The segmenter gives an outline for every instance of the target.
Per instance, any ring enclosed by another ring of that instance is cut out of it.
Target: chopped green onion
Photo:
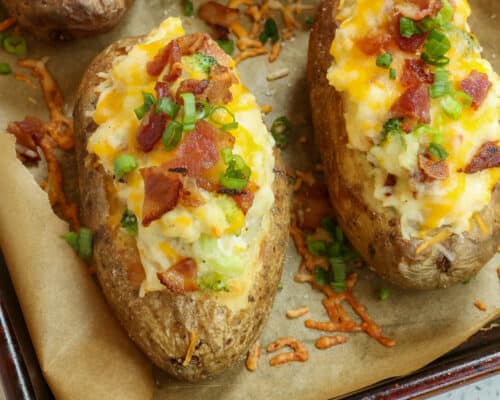
[[[86,228],[80,228],[78,235],[78,255],[82,258],[87,259],[92,256],[92,231]]]
[[[182,121],[184,131],[191,131],[195,129],[196,115],[196,111],[195,98],[192,93],[182,93],[180,96],[182,97],[184,104],[184,108],[183,123]]]
[[[310,16],[309,16],[305,18],[304,23],[305,28],[309,30],[310,29],[312,28],[314,21],[314,17]]]
[[[221,49],[227,54],[230,55],[232,55],[234,51],[234,41],[230,39],[226,39],[228,40],[216,40],[216,41]]]
[[[184,8],[183,13],[184,11],[184,16],[192,16],[194,13],[194,6],[192,1],[190,0],[183,0],[184,4]]]
[[[444,95],[452,93],[453,89],[453,83],[448,80],[450,74],[446,69],[438,67],[435,71],[434,76],[434,80],[433,84],[429,87],[429,93],[432,98],[436,98],[444,96]]]
[[[400,20],[400,33],[402,37],[409,38],[413,36],[413,35],[421,33],[414,21],[410,19],[405,17],[401,17]]]
[[[138,231],[138,227],[137,218],[135,214],[133,212],[129,210],[125,210],[122,215],[122,217],[120,223],[123,228],[131,235],[133,236],[137,235]]]
[[[445,66],[449,64],[449,58],[445,56],[439,57],[441,58],[435,59],[431,58],[427,53],[422,53],[421,55],[421,59],[427,63],[427,64],[435,66]]]
[[[27,43],[25,37],[14,35],[4,37],[3,42],[3,46],[7,53],[12,54],[18,56],[24,56],[27,52]]]
[[[162,142],[164,146],[165,150],[170,151],[174,150],[180,142],[182,138],[183,130],[183,126],[180,122],[176,121],[171,121],[165,130],[162,137]]]
[[[168,115],[173,119],[175,119],[180,109],[180,106],[169,98],[167,97],[163,97],[159,99],[155,110],[157,113],[162,112]]]
[[[202,275],[198,280],[198,285],[202,291],[203,290],[221,291],[230,292],[225,278],[222,274],[215,272],[209,272]]]
[[[216,124],[219,125],[222,130],[230,130],[238,128],[238,124],[233,113],[225,106],[215,106],[212,110],[209,116],[209,119]],[[230,122],[224,122],[228,115],[230,119]]]
[[[381,134],[381,141],[383,141],[390,136],[396,136],[401,135],[404,133],[401,127],[401,119],[394,118],[390,118],[392,119],[387,120],[383,127]]]
[[[196,120],[202,120],[208,117],[209,117],[212,112],[212,105],[206,101],[198,100],[196,103],[197,109]],[[201,108],[198,106],[202,106]]]
[[[3,75],[7,75],[12,73],[12,70],[9,64],[7,63],[0,63],[0,74]]]
[[[343,244],[337,241],[332,243],[331,243],[328,248],[327,251],[329,257],[338,257],[342,255],[343,248]]]
[[[346,273],[346,268],[344,259],[341,257],[330,257],[329,261],[332,267],[332,275],[333,277],[332,288],[337,291],[341,291],[345,289]],[[333,284],[335,284],[335,288]]]
[[[307,237],[306,243],[307,245],[308,251],[312,254],[316,256],[322,256],[326,254],[327,249],[327,245],[326,241],[322,240],[313,240],[309,238],[311,237]]]
[[[335,230],[337,226],[337,225],[333,217],[329,216],[325,216],[320,222],[320,226],[328,232],[329,232],[332,237],[332,239],[335,235]]]
[[[78,233],[71,231],[61,236],[73,249],[76,252],[78,252]]]
[[[221,151],[223,161],[227,167],[226,171],[221,174],[219,181],[222,186],[229,189],[240,191],[244,189],[248,183],[251,175],[251,170],[241,156],[232,153],[231,148],[226,148]]]
[[[444,56],[448,51],[451,47],[451,43],[445,34],[434,29],[429,35],[424,45],[425,51],[420,57],[427,63],[432,65],[443,66],[449,64],[449,59]]]
[[[265,22],[263,30],[259,36],[259,40],[264,44],[266,43],[268,39],[272,39],[271,40],[273,44],[277,42],[278,41],[280,37],[279,35],[279,31],[275,20],[271,18],[267,18]]]
[[[314,272],[314,279],[316,283],[320,285],[324,285],[328,284],[329,280],[329,272],[323,268],[319,266],[316,266]]]
[[[335,292],[343,292],[346,288],[346,282],[344,281],[342,282],[331,282],[331,284],[330,285]]]
[[[418,138],[422,136],[430,136],[431,138],[431,142],[440,144],[443,140],[443,133],[439,130],[428,125],[419,125],[418,127],[414,129],[412,133]]]
[[[390,294],[390,292],[388,288],[383,288],[379,290],[378,296],[379,300],[384,301],[388,299]]]
[[[151,108],[152,106],[156,104],[156,101],[154,97],[151,93],[143,92],[142,91],[143,101],[143,105],[142,105],[134,110],[134,112],[139,120],[141,120]]]
[[[279,282],[277,288],[278,290],[282,290],[283,288],[283,283],[281,282]]]
[[[271,127],[271,133],[276,143],[279,148],[283,148],[288,143],[289,137],[292,127],[291,123],[286,116],[281,116],[274,120]]]
[[[113,163],[115,179],[119,180],[126,174],[135,170],[138,166],[137,160],[132,155],[126,154],[122,154],[114,159]]]
[[[421,32],[428,32],[430,31],[436,27],[436,23],[435,20],[429,17],[425,17],[425,18],[418,22],[418,27]]]
[[[391,80],[395,80],[396,78],[396,69],[392,68],[390,68],[389,73],[389,77]]]
[[[438,26],[442,29],[450,29],[451,27],[451,22],[453,18],[454,13],[454,9],[453,7],[448,0],[442,0],[442,4],[443,4],[441,9],[438,13],[435,18],[435,22],[437,26]]]
[[[440,161],[444,160],[448,157],[448,153],[447,152],[441,144],[435,143],[431,143],[428,148],[428,152],[435,157]]]
[[[389,68],[391,64],[393,59],[391,54],[389,53],[384,53],[376,57],[376,64],[378,67],[385,68]]]
[[[471,96],[466,93],[462,91],[456,91],[453,93],[455,97],[456,98],[463,103],[462,104],[466,107],[470,107],[472,104],[473,100]]]
[[[460,117],[464,108],[461,102],[455,99],[452,95],[449,94],[441,98],[441,105],[446,115],[453,119],[458,120]]]

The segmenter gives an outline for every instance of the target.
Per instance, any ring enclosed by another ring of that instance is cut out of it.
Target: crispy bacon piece
[[[37,150],[37,144],[43,135],[44,129],[44,123],[36,117],[27,116],[23,121],[10,122],[6,130],[16,137],[16,151],[25,159],[32,161],[39,161],[40,157]]]
[[[205,79],[201,80],[190,79],[186,79],[181,82],[177,90],[176,95],[176,99],[178,103],[182,104],[182,99],[180,95],[187,92],[191,93],[195,96],[196,100],[206,100],[206,95],[204,95],[205,90],[208,88],[210,81]]]
[[[414,53],[421,47],[427,38],[428,33],[416,34],[408,38],[402,36],[400,32],[400,20],[401,16],[398,16],[395,20],[394,26],[392,28],[392,34],[393,38],[400,49],[405,52]]]
[[[246,191],[246,190],[236,194],[230,195],[230,196],[236,203],[238,207],[242,210],[244,214],[246,214],[252,205],[254,199],[254,195],[252,191]]]
[[[177,40],[172,40],[168,45],[161,49],[155,56],[153,60],[148,62],[146,66],[146,69],[149,75],[154,76],[159,76],[166,66],[169,66],[169,71],[167,75],[164,79],[165,81],[170,82],[175,81],[180,76],[182,71],[181,64],[181,57],[182,55]]]
[[[191,258],[185,258],[173,265],[166,271],[157,273],[158,278],[162,284],[175,293],[180,294],[187,292],[200,290],[197,284],[197,263]]]
[[[165,129],[166,124],[169,119],[168,115],[161,113],[156,113],[153,107],[143,119],[139,127],[136,139],[138,148],[144,152],[149,152],[153,149],[155,145],[160,139]]]
[[[221,4],[214,1],[208,1],[200,6],[198,10],[198,17],[205,21],[207,23],[211,25],[221,26],[227,28],[229,28],[232,23],[238,22],[240,17],[240,13],[238,9],[227,7]]]
[[[155,85],[155,90],[158,99],[163,98],[168,98],[172,99],[172,97],[170,93],[170,85],[166,82],[158,81]]]
[[[491,86],[492,85],[488,78],[487,74],[479,72],[473,69],[467,78],[460,82],[460,85],[463,91],[472,97],[472,106],[475,110],[480,107],[486,97]]]
[[[491,168],[500,167],[500,147],[495,143],[491,142],[487,142],[481,146],[481,147],[476,153],[469,164],[464,170],[465,173],[470,174],[482,171],[482,170]]]
[[[376,55],[382,52],[387,46],[391,40],[391,36],[386,32],[380,31],[372,35],[366,36],[360,39],[356,40],[355,45],[364,53],[371,56]]]
[[[436,160],[427,154],[419,154],[418,161],[419,169],[424,175],[427,180],[441,180],[445,179],[449,176],[449,172],[448,165],[444,160],[440,161]]]
[[[405,17],[413,20],[418,21],[426,17],[433,17],[441,10],[442,6],[442,0],[404,0],[397,3],[395,7],[396,11]]]
[[[428,66],[424,61],[417,59],[406,59],[404,64],[403,73],[401,77],[401,84],[405,87],[409,87],[416,86],[422,83],[432,84],[434,80],[433,74],[428,70]]]
[[[212,56],[220,65],[228,67],[231,65],[231,57],[224,52],[208,34],[198,32],[193,34],[180,37],[177,40],[181,49],[182,55],[191,55],[197,52],[203,53],[208,56]]]
[[[430,123],[430,97],[427,85],[421,84],[407,89],[396,102],[392,105],[391,110],[395,115],[397,117],[401,117],[415,119],[423,123]]]
[[[182,187],[182,182],[179,174],[169,172],[166,168],[160,166],[139,169],[144,181],[144,198],[142,214],[142,225],[146,227],[152,222],[162,217],[167,212],[175,208],[179,200]]]

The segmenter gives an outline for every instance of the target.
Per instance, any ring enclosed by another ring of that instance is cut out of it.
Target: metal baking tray
[[[490,329],[486,328],[476,334],[460,346],[422,369],[407,376],[390,379],[341,398],[352,400],[397,400],[421,398],[500,373],[500,327]],[[53,398],[38,365],[33,347],[4,261],[0,253],[0,378],[6,400],[48,400]]]

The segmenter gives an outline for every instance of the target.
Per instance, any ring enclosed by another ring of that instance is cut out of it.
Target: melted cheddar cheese
[[[454,11],[450,27],[444,32],[451,43],[451,48],[446,54],[450,61],[446,68],[455,89],[460,89],[460,84],[473,70],[487,74],[491,86],[485,99],[477,110],[465,107],[459,118],[455,120],[446,115],[438,99],[431,98],[430,113],[431,118],[430,127],[443,135],[441,145],[449,154],[446,160],[450,175],[445,179],[420,182],[411,181],[418,168],[418,157],[429,144],[430,136],[409,133],[380,140],[384,125],[391,116],[391,107],[405,90],[400,81],[406,58],[420,58],[422,47],[414,54],[402,52],[396,45],[389,50],[392,56],[390,67],[395,70],[396,79],[391,79],[389,70],[376,65],[377,54],[369,55],[364,53],[356,43],[388,25],[395,8],[403,0],[345,0],[337,12],[338,27],[335,38],[331,46],[331,53],[335,60],[328,72],[328,80],[341,94],[345,108],[345,121],[350,147],[365,153],[373,165],[374,195],[386,207],[391,207],[398,211],[401,217],[401,230],[404,238],[416,237],[422,238],[434,235],[436,229],[446,228],[457,235],[470,230],[472,217],[490,203],[492,191],[500,178],[500,168],[490,168],[468,175],[462,171],[485,142],[500,142],[499,111],[500,81],[489,62],[481,57],[481,51],[467,24],[470,8],[466,0],[456,0],[452,1]],[[384,184],[389,173],[397,178],[395,186],[389,187]]]
[[[253,204],[245,215],[239,209],[229,222],[225,213],[227,196],[199,189],[202,202],[198,207],[190,207],[180,204],[146,227],[141,224],[144,198],[144,183],[139,168],[129,174],[124,182],[114,180],[114,188],[123,207],[133,212],[138,220],[137,246],[146,277],[142,285],[142,294],[165,289],[157,277],[157,273],[164,271],[183,258],[189,257],[195,259],[198,269],[198,277],[212,272],[215,262],[221,268],[231,268],[231,274],[226,291],[207,291],[222,303],[236,310],[247,305],[248,292],[254,276],[262,266],[260,255],[262,243],[270,228],[270,211],[274,201],[272,188],[274,161],[273,150],[274,142],[263,123],[259,107],[253,95],[238,80],[230,88],[232,99],[226,106],[234,115],[239,127],[230,131],[235,139],[233,153],[240,155],[251,169],[250,183],[256,188]],[[179,18],[168,18],[159,27],[130,49],[126,55],[116,59],[111,70],[103,76],[104,80],[99,88],[100,96],[93,117],[99,126],[88,142],[88,151],[97,155],[100,162],[108,174],[113,175],[113,160],[122,153],[132,154],[138,161],[140,168],[160,165],[173,156],[159,144],[150,152],[145,153],[137,149],[135,138],[140,123],[133,111],[143,103],[142,92],[154,93],[156,79],[147,73],[146,64],[172,40],[185,34]],[[190,67],[183,59],[182,79],[201,79],[200,72]],[[231,70],[238,76],[231,60]]]

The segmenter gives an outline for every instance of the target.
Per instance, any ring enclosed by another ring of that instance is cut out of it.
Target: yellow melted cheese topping
[[[431,99],[431,127],[443,133],[442,145],[450,155],[447,159],[450,173],[448,179],[410,185],[409,175],[418,168],[418,155],[429,143],[429,138],[408,134],[401,137],[390,137],[381,144],[379,139],[384,124],[390,117],[390,108],[406,89],[398,82],[403,72],[404,60],[408,58],[419,58],[420,52],[414,55],[397,50],[391,52],[393,59],[391,67],[395,69],[397,78],[391,81],[387,69],[376,66],[376,56],[366,56],[355,42],[370,35],[386,23],[396,4],[393,0],[345,0],[338,11],[337,18],[340,24],[331,47],[331,53],[335,60],[328,72],[328,81],[341,93],[345,108],[345,121],[350,147],[367,153],[368,160],[374,164],[375,196],[386,207],[394,207],[401,216],[401,229],[404,238],[417,237],[422,238],[433,234],[434,230],[445,227],[452,232],[460,234],[471,229],[472,217],[489,204],[493,189],[500,178],[500,168],[490,168],[474,174],[466,174],[459,171],[470,163],[473,156],[485,142],[499,142],[500,134],[498,122],[499,112],[500,81],[489,62],[481,57],[480,49],[467,24],[470,8],[466,0],[454,0],[453,28],[445,32],[451,43],[451,49],[445,54],[451,60],[447,68],[455,88],[459,88],[459,82],[467,77],[473,69],[486,74],[492,85],[485,100],[477,110],[466,108],[458,120],[451,119],[443,111],[438,99]],[[397,176],[397,185],[389,188],[384,185],[388,173]]]
[[[207,254],[206,239],[210,239],[212,246],[209,250],[229,259],[235,260],[243,266],[243,270],[228,282],[229,292],[210,292],[217,300],[233,309],[239,309],[247,304],[248,292],[254,276],[262,266],[260,255],[262,243],[268,233],[270,225],[270,212],[274,199],[272,188],[274,161],[273,150],[274,142],[263,123],[259,107],[253,95],[240,83],[233,84],[230,89],[233,100],[225,106],[234,114],[239,127],[229,132],[235,137],[233,153],[241,156],[252,171],[250,181],[256,188],[253,204],[245,216],[238,208],[239,214],[228,223],[224,210],[224,199],[229,197],[198,189],[204,202],[198,207],[191,208],[180,204],[147,227],[141,225],[144,196],[144,184],[139,168],[157,166],[168,160],[171,154],[158,145],[148,154],[136,149],[135,137],[140,123],[133,111],[143,103],[142,92],[154,93],[155,79],[146,72],[146,64],[165,46],[172,40],[185,34],[179,18],[168,18],[155,30],[128,51],[127,55],[116,59],[110,72],[102,75],[105,81],[99,86],[100,96],[93,117],[99,126],[88,142],[88,151],[97,155],[100,162],[108,174],[113,175],[113,160],[122,153],[132,154],[138,161],[140,167],[129,174],[125,182],[114,181],[114,186],[123,207],[133,211],[139,221],[138,226],[137,245],[146,276],[141,288],[142,295],[148,292],[166,289],[157,278],[157,272],[164,271],[183,258],[190,257],[196,260],[199,277],[211,271],[211,254]],[[200,72],[193,69],[183,63],[183,79],[201,79]],[[231,59],[231,70],[235,64]]]

